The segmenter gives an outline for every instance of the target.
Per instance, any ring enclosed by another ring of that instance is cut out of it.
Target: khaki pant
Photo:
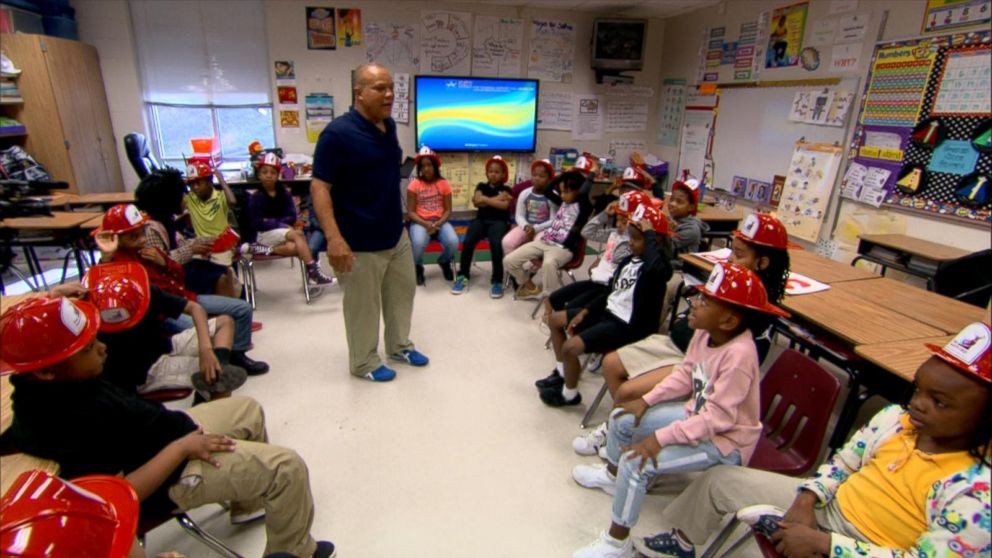
[[[536,259],[542,260],[542,265],[535,276],[535,283],[541,284],[544,291],[549,293],[563,286],[557,271],[571,260],[574,254],[564,248],[538,239],[524,244],[504,257],[503,264],[507,271],[512,275],[519,285],[526,283],[529,278],[523,267],[524,263]]]
[[[237,441],[234,452],[219,452],[212,455],[221,465],[218,467],[197,459],[187,463],[178,482],[169,489],[169,496],[181,509],[188,510],[210,503],[231,502],[231,514],[241,514],[264,508],[267,540],[264,556],[276,552],[287,552],[300,557],[311,557],[316,548],[316,542],[310,535],[314,513],[307,466],[295,451],[267,443],[263,409],[254,399],[235,396],[192,407],[185,412],[207,433],[225,435]]]
[[[169,354],[163,355],[149,368],[145,384],[138,387],[138,393],[145,393],[162,389],[181,388],[192,387],[191,376],[200,371],[199,356],[199,343],[195,327],[186,329],[176,334],[171,337],[172,350]],[[216,320],[211,317],[208,321],[208,331],[212,340],[216,332]]]
[[[693,481],[681,494],[666,507],[662,515],[662,531],[675,527],[681,529],[698,548],[716,531],[721,528],[724,516],[749,506],[763,504],[772,505],[787,511],[795,498],[798,488],[803,479],[739,466],[719,465],[708,470],[701,476]],[[845,535],[861,541],[868,540],[845,520],[834,500],[824,508],[815,508],[816,519],[820,528]],[[762,557],[754,542],[750,542],[742,548],[743,556]]]
[[[352,374],[361,377],[381,366],[382,361],[378,353],[380,313],[385,323],[384,338],[387,354],[393,354],[402,350],[415,348],[409,337],[416,283],[411,244],[407,233],[404,229],[398,243],[391,249],[372,252],[354,252],[355,258],[351,272],[336,274],[343,291],[343,312],[349,352],[349,369]]]

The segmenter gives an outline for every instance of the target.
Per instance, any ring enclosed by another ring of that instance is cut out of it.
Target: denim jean
[[[251,305],[242,299],[215,295],[198,295],[196,302],[201,306],[208,315],[228,315],[234,320],[235,330],[232,351],[246,351],[251,342],[253,313]],[[165,320],[164,329],[168,332],[174,334],[193,327],[193,320],[189,315],[183,314],[177,318]]]
[[[315,260],[320,261],[319,253],[327,250],[327,245],[326,238],[322,230],[318,227],[312,229],[308,237],[308,246]]]
[[[433,237],[441,242],[443,250],[441,255],[438,259],[438,263],[448,263],[452,262],[457,251],[459,240],[456,232],[450,223],[445,222]],[[422,265],[423,255],[432,236],[428,236],[426,228],[416,223],[411,223],[409,229],[409,233],[412,245],[413,255],[415,264]]]
[[[635,526],[650,481],[658,475],[673,474],[704,470],[719,464],[741,465],[741,455],[736,449],[724,457],[711,441],[701,441],[696,446],[676,445],[663,447],[656,457],[657,467],[649,459],[640,470],[641,458],[621,455],[621,448],[654,435],[657,430],[687,418],[683,400],[661,403],[649,408],[642,417],[639,425],[635,426],[634,417],[630,414],[617,415],[615,410],[609,420],[609,431],[607,439],[607,460],[618,467],[612,514],[612,522],[628,528]]]

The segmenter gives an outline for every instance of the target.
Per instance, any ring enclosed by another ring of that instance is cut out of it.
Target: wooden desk
[[[7,219],[0,221],[0,228],[5,228],[21,230],[64,230],[76,228],[97,216],[102,216],[101,212],[67,212],[55,211],[52,216],[20,217]]]
[[[871,280],[840,284],[835,287],[844,290],[857,297],[896,312],[901,315],[939,329],[948,334],[954,335],[967,325],[974,322],[982,322],[987,314],[984,309],[901,282],[887,278],[878,278]]]
[[[80,227],[85,230],[93,230],[100,227],[103,221],[103,214],[100,214],[91,218],[87,221],[81,224]]]
[[[900,234],[880,234],[878,235],[863,235],[859,237],[858,255],[851,262],[852,267],[861,259],[879,264],[882,268],[882,276],[889,267],[927,280],[928,289],[933,290],[933,278],[940,264],[952,260],[968,255],[966,251],[921,239]]]
[[[812,252],[801,250],[789,250],[791,270],[824,283],[829,284],[852,281],[859,281],[879,278],[879,276],[865,270],[848,266],[836,261],[819,256]],[[693,254],[683,254],[678,257],[688,264],[708,274],[712,269],[714,264],[708,260]]]
[[[94,205],[100,205],[107,206],[125,203],[130,203],[134,202],[135,198],[134,192],[104,192],[102,193],[81,194],[68,199],[66,203],[71,206]]]
[[[917,369],[933,354],[923,345],[928,342],[942,347],[955,336],[951,336],[934,337],[886,343],[859,346],[855,348],[855,352],[864,359],[897,376],[908,382],[913,382]]]
[[[907,317],[899,313],[855,295],[847,289],[840,288],[841,284],[855,287],[875,280],[862,282],[842,283],[829,290],[811,294],[796,296],[786,296],[781,304],[797,317],[814,324],[852,346],[873,344],[940,336],[946,332]]]
[[[735,208],[730,210],[726,210],[715,206],[705,206],[696,215],[701,221],[709,223],[716,222],[726,222],[731,221],[735,223],[739,222],[743,217],[743,211],[739,208]]]

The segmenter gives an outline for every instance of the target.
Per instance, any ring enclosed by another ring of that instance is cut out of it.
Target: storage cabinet
[[[96,49],[88,44],[48,36],[17,33],[0,35],[0,47],[22,72],[18,80],[18,87],[24,100],[11,115],[26,126],[28,134],[16,142],[45,167],[52,179],[69,182],[71,192],[82,193],[124,191],[117,153],[117,141],[113,134],[108,104]],[[11,140],[5,139],[0,147],[7,147]]]

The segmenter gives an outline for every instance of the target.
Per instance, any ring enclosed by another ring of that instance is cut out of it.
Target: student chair
[[[770,538],[762,531],[759,525],[760,518],[765,515],[776,517],[784,517],[785,511],[775,507],[766,505],[756,505],[743,508],[739,510],[724,523],[721,530],[712,543],[699,558],[705,558],[728,557],[737,556],[742,547],[752,535],[763,558],[781,558]],[[748,525],[748,530],[738,537],[726,552],[718,554],[729,537],[741,523]]]
[[[933,290],[939,294],[958,299],[970,304],[984,308],[988,305],[992,289],[992,250],[986,249],[949,261],[940,264],[933,278]]]
[[[162,167],[154,158],[151,154],[147,140],[141,133],[130,133],[125,136],[123,140],[127,157],[139,179],[143,179],[153,171]]]
[[[243,556],[209,533],[205,531],[189,517],[186,512],[179,510],[159,515],[153,514],[144,514],[140,517],[137,534],[140,545],[144,547],[147,533],[169,521],[174,519],[182,530],[215,553],[224,558],[244,558]]]
[[[559,281],[563,282],[562,273],[566,274],[573,282],[578,281],[574,274],[574,270],[581,268],[584,262],[587,246],[586,238],[582,238],[579,242],[575,252],[571,260],[559,268],[557,274]],[[531,315],[531,320],[535,319],[549,293],[544,292],[537,301]]]
[[[267,256],[258,255],[249,257],[241,257],[236,261],[241,279],[244,284],[245,300],[251,305],[253,310],[256,308],[256,293],[258,289],[255,271],[255,262],[262,262],[288,259],[291,269],[298,258],[291,256],[285,256],[273,255]],[[312,290],[308,282],[306,265],[300,260],[300,270],[304,294],[306,302],[309,305],[319,289],[319,287]]]

